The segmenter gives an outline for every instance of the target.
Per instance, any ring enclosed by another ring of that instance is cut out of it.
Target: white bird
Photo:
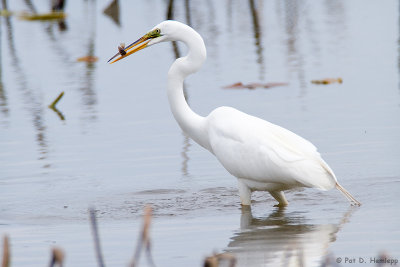
[[[164,21],[126,48],[120,48],[118,53],[107,62],[113,63],[134,53],[144,48],[161,42],[172,41],[180,41],[186,44],[188,48],[188,55],[175,60],[168,72],[168,96],[170,107],[174,117],[183,131],[198,144],[214,154],[227,171],[237,178],[241,205],[251,205],[251,191],[267,191],[280,203],[276,206],[286,206],[288,203],[282,191],[294,188],[301,187],[317,188],[323,190],[330,190],[336,186],[353,205],[361,205],[352,195],[339,184],[332,170],[322,158],[313,144],[301,137],[286,129],[256,117],[247,114],[230,107],[219,107],[212,111],[206,118],[196,114],[188,105],[183,94],[183,82],[187,76],[199,70],[206,58],[206,48],[202,37],[192,28],[182,23],[175,21]]]

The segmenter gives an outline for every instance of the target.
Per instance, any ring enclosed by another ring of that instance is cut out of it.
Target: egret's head
[[[151,30],[136,41],[132,43],[128,46],[119,50],[121,51],[115,55],[108,61],[111,64],[136,52],[142,49],[155,44],[166,41],[170,41],[173,35],[174,29],[173,24],[176,22],[170,21],[164,21],[156,26]]]

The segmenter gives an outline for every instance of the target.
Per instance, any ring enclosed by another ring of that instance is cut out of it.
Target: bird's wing
[[[213,152],[226,169],[232,174],[238,177],[252,179],[261,182],[272,182],[292,184],[300,183],[306,186],[324,189],[329,189],[333,187],[336,179],[332,171],[329,167],[322,159],[315,146],[310,142],[288,130],[253,116],[241,112],[235,109],[226,107],[222,107],[213,111],[208,117],[210,142]]]

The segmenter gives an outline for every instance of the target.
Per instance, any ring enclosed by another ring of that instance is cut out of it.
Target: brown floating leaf
[[[238,82],[231,85],[225,86],[222,88],[227,89],[246,89],[265,88],[269,88],[279,86],[285,86],[289,84],[287,83],[278,82],[264,83],[255,83],[243,84],[242,82]]]
[[[328,84],[337,83],[341,83],[343,82],[342,78],[324,78],[326,79],[316,80],[312,80],[311,83],[316,84]]]
[[[83,56],[85,57],[81,57],[77,58],[77,61],[80,62],[85,62],[92,63],[98,61],[98,57],[94,56]]]
[[[240,89],[244,88],[244,86],[242,82],[238,82],[231,85],[225,86],[222,88],[227,89]]]
[[[42,20],[40,21],[51,20],[61,20],[66,18],[66,13],[62,12],[49,12],[51,13],[35,14],[23,13],[20,15],[20,19],[32,21]]]
[[[289,83],[281,82],[272,82],[268,83],[265,83],[263,86],[263,88],[268,88],[280,86],[287,86],[288,84]]]

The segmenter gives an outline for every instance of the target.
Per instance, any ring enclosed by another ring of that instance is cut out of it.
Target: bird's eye
[[[161,31],[158,27],[156,30],[157,35],[158,34],[162,33],[161,32]]]

